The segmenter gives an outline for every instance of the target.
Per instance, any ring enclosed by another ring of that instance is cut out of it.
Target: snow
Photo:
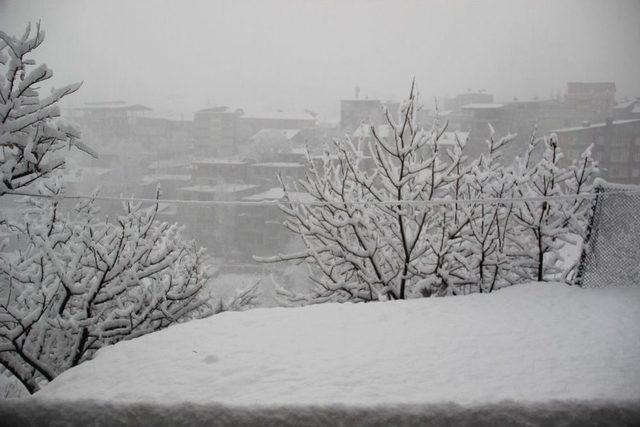
[[[284,190],[280,187],[273,187],[263,192],[243,197],[243,200],[250,201],[267,201],[284,200],[285,195]],[[296,202],[307,203],[311,203],[315,201],[313,197],[307,193],[302,192],[298,192],[288,191],[288,196],[290,201]]]
[[[304,165],[300,163],[296,162],[264,162],[260,163],[253,163],[252,166],[259,167],[285,168],[299,168],[304,167]]]
[[[458,142],[463,143],[467,141],[469,137],[470,132],[456,131],[445,131],[437,142],[441,145],[456,145]]]
[[[172,168],[189,168],[192,164],[193,160],[191,159],[177,158],[179,159],[169,159],[154,161],[148,167],[148,169],[153,170],[160,170]]]
[[[98,178],[103,176],[109,174],[112,170],[108,168],[74,166],[74,169],[65,169],[63,176],[63,181],[70,183],[81,183],[87,180]]]
[[[272,129],[268,128],[266,129],[262,129],[252,136],[251,139],[253,140],[276,139],[283,138],[289,140],[295,136],[301,130],[297,129]]]
[[[598,128],[607,126],[606,121],[601,123],[593,123],[586,126],[580,126],[568,127],[551,131],[557,133],[569,132],[576,131],[584,130],[585,129]],[[616,120],[611,122],[612,125],[620,125],[632,123],[636,122],[640,122],[640,119],[628,119],[626,120]]]
[[[244,184],[230,183],[220,183],[222,184],[210,185],[197,185],[186,187],[178,188],[178,191],[203,192],[210,193],[229,193],[242,191],[258,187],[257,185]]]
[[[142,176],[141,181],[141,185],[147,185],[161,181],[191,181],[191,175],[185,174],[150,174]]]
[[[218,274],[211,278],[207,283],[207,287],[215,297],[216,300],[224,300],[232,296],[240,289],[245,289],[260,281],[260,276],[257,274],[224,273],[222,274]],[[215,303],[215,299],[210,302]]]
[[[139,104],[128,104],[124,102],[116,102],[112,103],[93,103],[93,105],[88,103],[85,107],[78,107],[74,110],[85,111],[103,111],[108,110],[131,111],[133,112],[138,111],[152,111],[152,108]]]
[[[507,399],[524,404],[576,400],[619,402],[640,401],[640,286],[584,289],[551,283],[528,283],[488,294],[363,304],[324,304],[295,308],[273,308],[223,313],[209,318],[186,323],[100,350],[94,359],[65,372],[35,395],[37,401],[87,399],[108,403],[204,404],[243,405],[336,405],[356,406],[454,403],[462,405],[494,404]]]
[[[244,197],[243,200],[255,201],[270,200],[280,200],[284,198],[284,190],[280,187],[273,187],[260,193]],[[303,194],[305,193],[300,193]]]
[[[505,105],[504,104],[484,103],[479,103],[475,104],[468,104],[461,106],[461,109],[496,109],[501,108]]]
[[[279,110],[275,111],[254,110],[252,109],[242,108],[243,113],[242,118],[249,119],[258,119],[281,120],[300,120],[315,121],[315,118],[311,115],[305,112],[287,112]]]
[[[231,165],[240,166],[248,164],[247,162],[242,160],[222,157],[223,158],[213,157],[207,158],[201,158],[193,162],[194,165],[200,164],[215,165]]]
[[[353,133],[352,136],[355,138],[368,138],[372,136],[371,129],[371,125],[362,123]],[[382,138],[386,138],[391,136],[392,131],[389,125],[378,125],[375,129],[377,135]]]
[[[10,399],[30,396],[28,392],[20,382],[14,377],[9,377],[10,374],[4,370],[4,368],[0,367],[0,402],[4,399]]]

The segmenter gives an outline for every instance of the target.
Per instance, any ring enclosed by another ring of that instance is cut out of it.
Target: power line
[[[572,195],[565,195],[530,197],[487,198],[483,199],[435,199],[427,200],[351,201],[323,201],[319,200],[307,201],[292,200],[291,203],[295,205],[312,206],[330,206],[334,205],[353,206],[426,206],[472,204],[494,204],[514,202],[534,202],[593,199],[599,195],[617,193],[640,193],[640,189],[635,190],[621,190],[607,191],[603,193],[584,193]],[[288,203],[284,198],[276,200],[258,200],[254,201],[244,200],[197,200],[175,199],[163,199],[115,196],[52,194],[45,194],[10,191],[3,194],[35,198],[43,198],[61,200],[89,200],[106,201],[139,202],[190,205],[213,206],[277,206]]]

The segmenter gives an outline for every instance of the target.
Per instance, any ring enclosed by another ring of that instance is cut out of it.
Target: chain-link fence
[[[575,279],[575,284],[584,287],[596,287],[614,285],[632,285],[640,283],[640,186],[613,184],[600,181],[596,188],[597,195],[593,202],[593,209],[582,250],[580,262]]]

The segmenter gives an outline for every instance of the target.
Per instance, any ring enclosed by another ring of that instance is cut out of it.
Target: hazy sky
[[[56,86],[81,80],[85,83],[72,102],[119,99],[143,103],[155,108],[191,111],[199,108],[221,104],[265,108],[312,109],[331,119],[338,116],[340,98],[353,98],[355,85],[360,85],[362,96],[399,99],[407,92],[411,77],[415,75],[425,99],[485,88],[499,100],[543,98],[566,86],[567,81],[616,81],[619,96],[640,96],[640,0],[548,0],[496,0],[492,1],[434,0],[429,1],[297,0],[144,1],[0,0],[0,28],[13,34],[20,33],[28,21],[41,20],[48,37],[35,58],[53,68]]]

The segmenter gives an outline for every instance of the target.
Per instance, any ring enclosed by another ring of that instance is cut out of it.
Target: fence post
[[[602,180],[597,180],[594,186],[594,192],[596,195],[592,202],[591,213],[586,227],[584,239],[582,246],[580,259],[576,270],[576,274],[573,280],[573,285],[575,286],[582,287],[582,281],[591,240],[594,229],[594,226],[600,205],[602,203],[601,196],[604,191]]]

